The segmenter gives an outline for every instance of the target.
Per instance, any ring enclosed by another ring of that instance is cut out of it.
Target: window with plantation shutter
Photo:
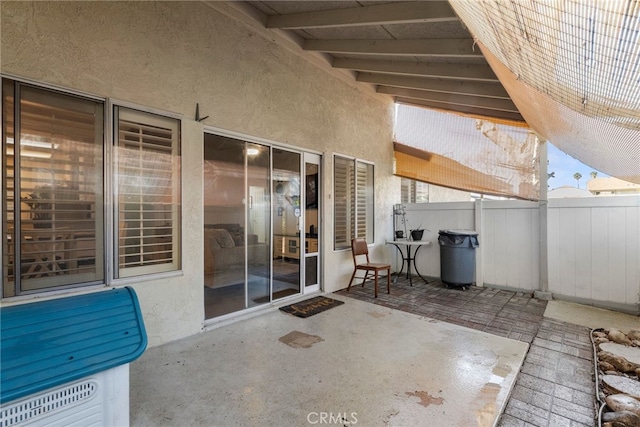
[[[341,249],[349,246],[352,233],[352,223],[351,219],[352,205],[352,187],[351,183],[353,175],[353,161],[335,156],[334,163],[334,184],[335,192],[334,215],[334,249]]]
[[[334,249],[344,249],[350,247],[351,239],[355,237],[364,237],[369,243],[373,242],[374,215],[373,208],[373,165],[352,159],[334,156],[334,189],[335,193],[334,206]]]
[[[179,120],[121,107],[115,107],[114,115],[117,168],[115,175],[116,203],[116,232],[114,248],[116,252],[116,277],[125,277],[176,270],[180,268],[179,246],[180,214],[180,173]]]
[[[2,228],[4,236],[2,250],[2,297],[8,297],[104,281],[103,244],[103,142],[103,102],[35,87],[8,79],[2,79],[2,125],[3,175]]]
[[[105,100],[2,77],[1,100],[2,200],[0,217],[3,238],[0,244],[1,267],[1,297],[5,298],[98,284],[111,285],[115,279],[177,270],[181,268],[180,247],[181,206],[180,123],[178,119],[121,106],[105,110]],[[113,142],[105,139],[105,117],[113,119]]]

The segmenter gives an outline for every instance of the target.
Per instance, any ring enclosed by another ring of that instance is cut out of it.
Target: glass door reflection
[[[270,147],[248,143],[246,147],[247,171],[247,188],[245,197],[246,203],[247,220],[246,225],[247,295],[246,307],[251,307],[270,302],[270,256],[268,251],[263,249],[270,247],[271,238],[270,229],[271,198],[270,187],[271,180],[270,167]]]
[[[304,257],[304,234],[301,239],[300,231],[303,225],[303,208],[301,204],[301,158],[299,153],[273,148],[273,193],[274,197],[273,212],[273,273],[272,300],[275,300],[300,293],[300,268],[301,262]]]
[[[246,300],[245,281],[246,277],[245,248],[245,204],[247,175],[245,153],[247,144],[243,141],[205,133],[203,170],[204,190],[204,294],[205,318],[208,319],[241,310],[246,308]]]

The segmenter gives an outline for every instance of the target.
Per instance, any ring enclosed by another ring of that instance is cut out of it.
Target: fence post
[[[474,214],[475,230],[479,236],[479,247],[475,249],[476,261],[475,269],[476,275],[476,287],[484,287],[483,270],[483,252],[484,248],[483,241],[483,230],[482,199],[476,199],[474,203]]]
[[[549,292],[548,273],[548,238],[547,233],[548,211],[548,200],[539,200],[539,216],[540,240],[539,251],[540,263],[539,268],[540,280],[539,289],[541,293],[548,294],[547,298],[551,300],[551,296]],[[543,299],[541,294],[539,298]]]

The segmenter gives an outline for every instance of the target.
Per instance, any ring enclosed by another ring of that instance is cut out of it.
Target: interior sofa
[[[204,232],[204,255],[205,287],[215,288],[237,284],[244,282],[245,249],[244,242],[244,228],[238,224],[206,224]],[[253,262],[268,262],[268,244],[258,242],[258,236],[254,234],[247,234],[247,258]]]

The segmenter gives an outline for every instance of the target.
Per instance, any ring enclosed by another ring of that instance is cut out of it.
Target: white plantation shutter
[[[405,178],[401,178],[401,204],[412,203],[429,203],[429,184],[411,179]]]
[[[357,214],[356,229],[355,237],[364,237],[366,234],[366,179],[367,172],[366,165],[356,162],[356,210]]]
[[[429,203],[429,184],[418,181],[414,181],[414,186],[415,192],[414,203]]]
[[[336,156],[334,160],[334,186],[335,190],[334,213],[334,249],[350,248],[351,239],[355,237],[364,237],[369,243],[373,242],[373,165]]]
[[[413,182],[415,181],[405,178],[401,178],[401,203],[403,204],[412,203],[415,201],[412,199],[413,191],[412,193]]]
[[[334,248],[338,249],[350,247],[351,231],[353,227],[352,214],[352,197],[353,193],[351,184],[353,175],[353,161],[335,156],[334,169],[335,204],[334,211]]]
[[[373,186],[373,165],[360,162],[356,162],[357,177],[356,182],[356,191],[357,199],[356,210],[357,214],[356,233],[356,237],[361,237],[366,239],[368,243],[373,243],[373,196],[372,192]]]
[[[125,277],[143,274],[175,270],[180,267],[179,252],[180,207],[179,138],[179,124],[178,120],[116,106],[117,164],[116,180],[117,198],[117,234],[116,239],[117,277]]]

